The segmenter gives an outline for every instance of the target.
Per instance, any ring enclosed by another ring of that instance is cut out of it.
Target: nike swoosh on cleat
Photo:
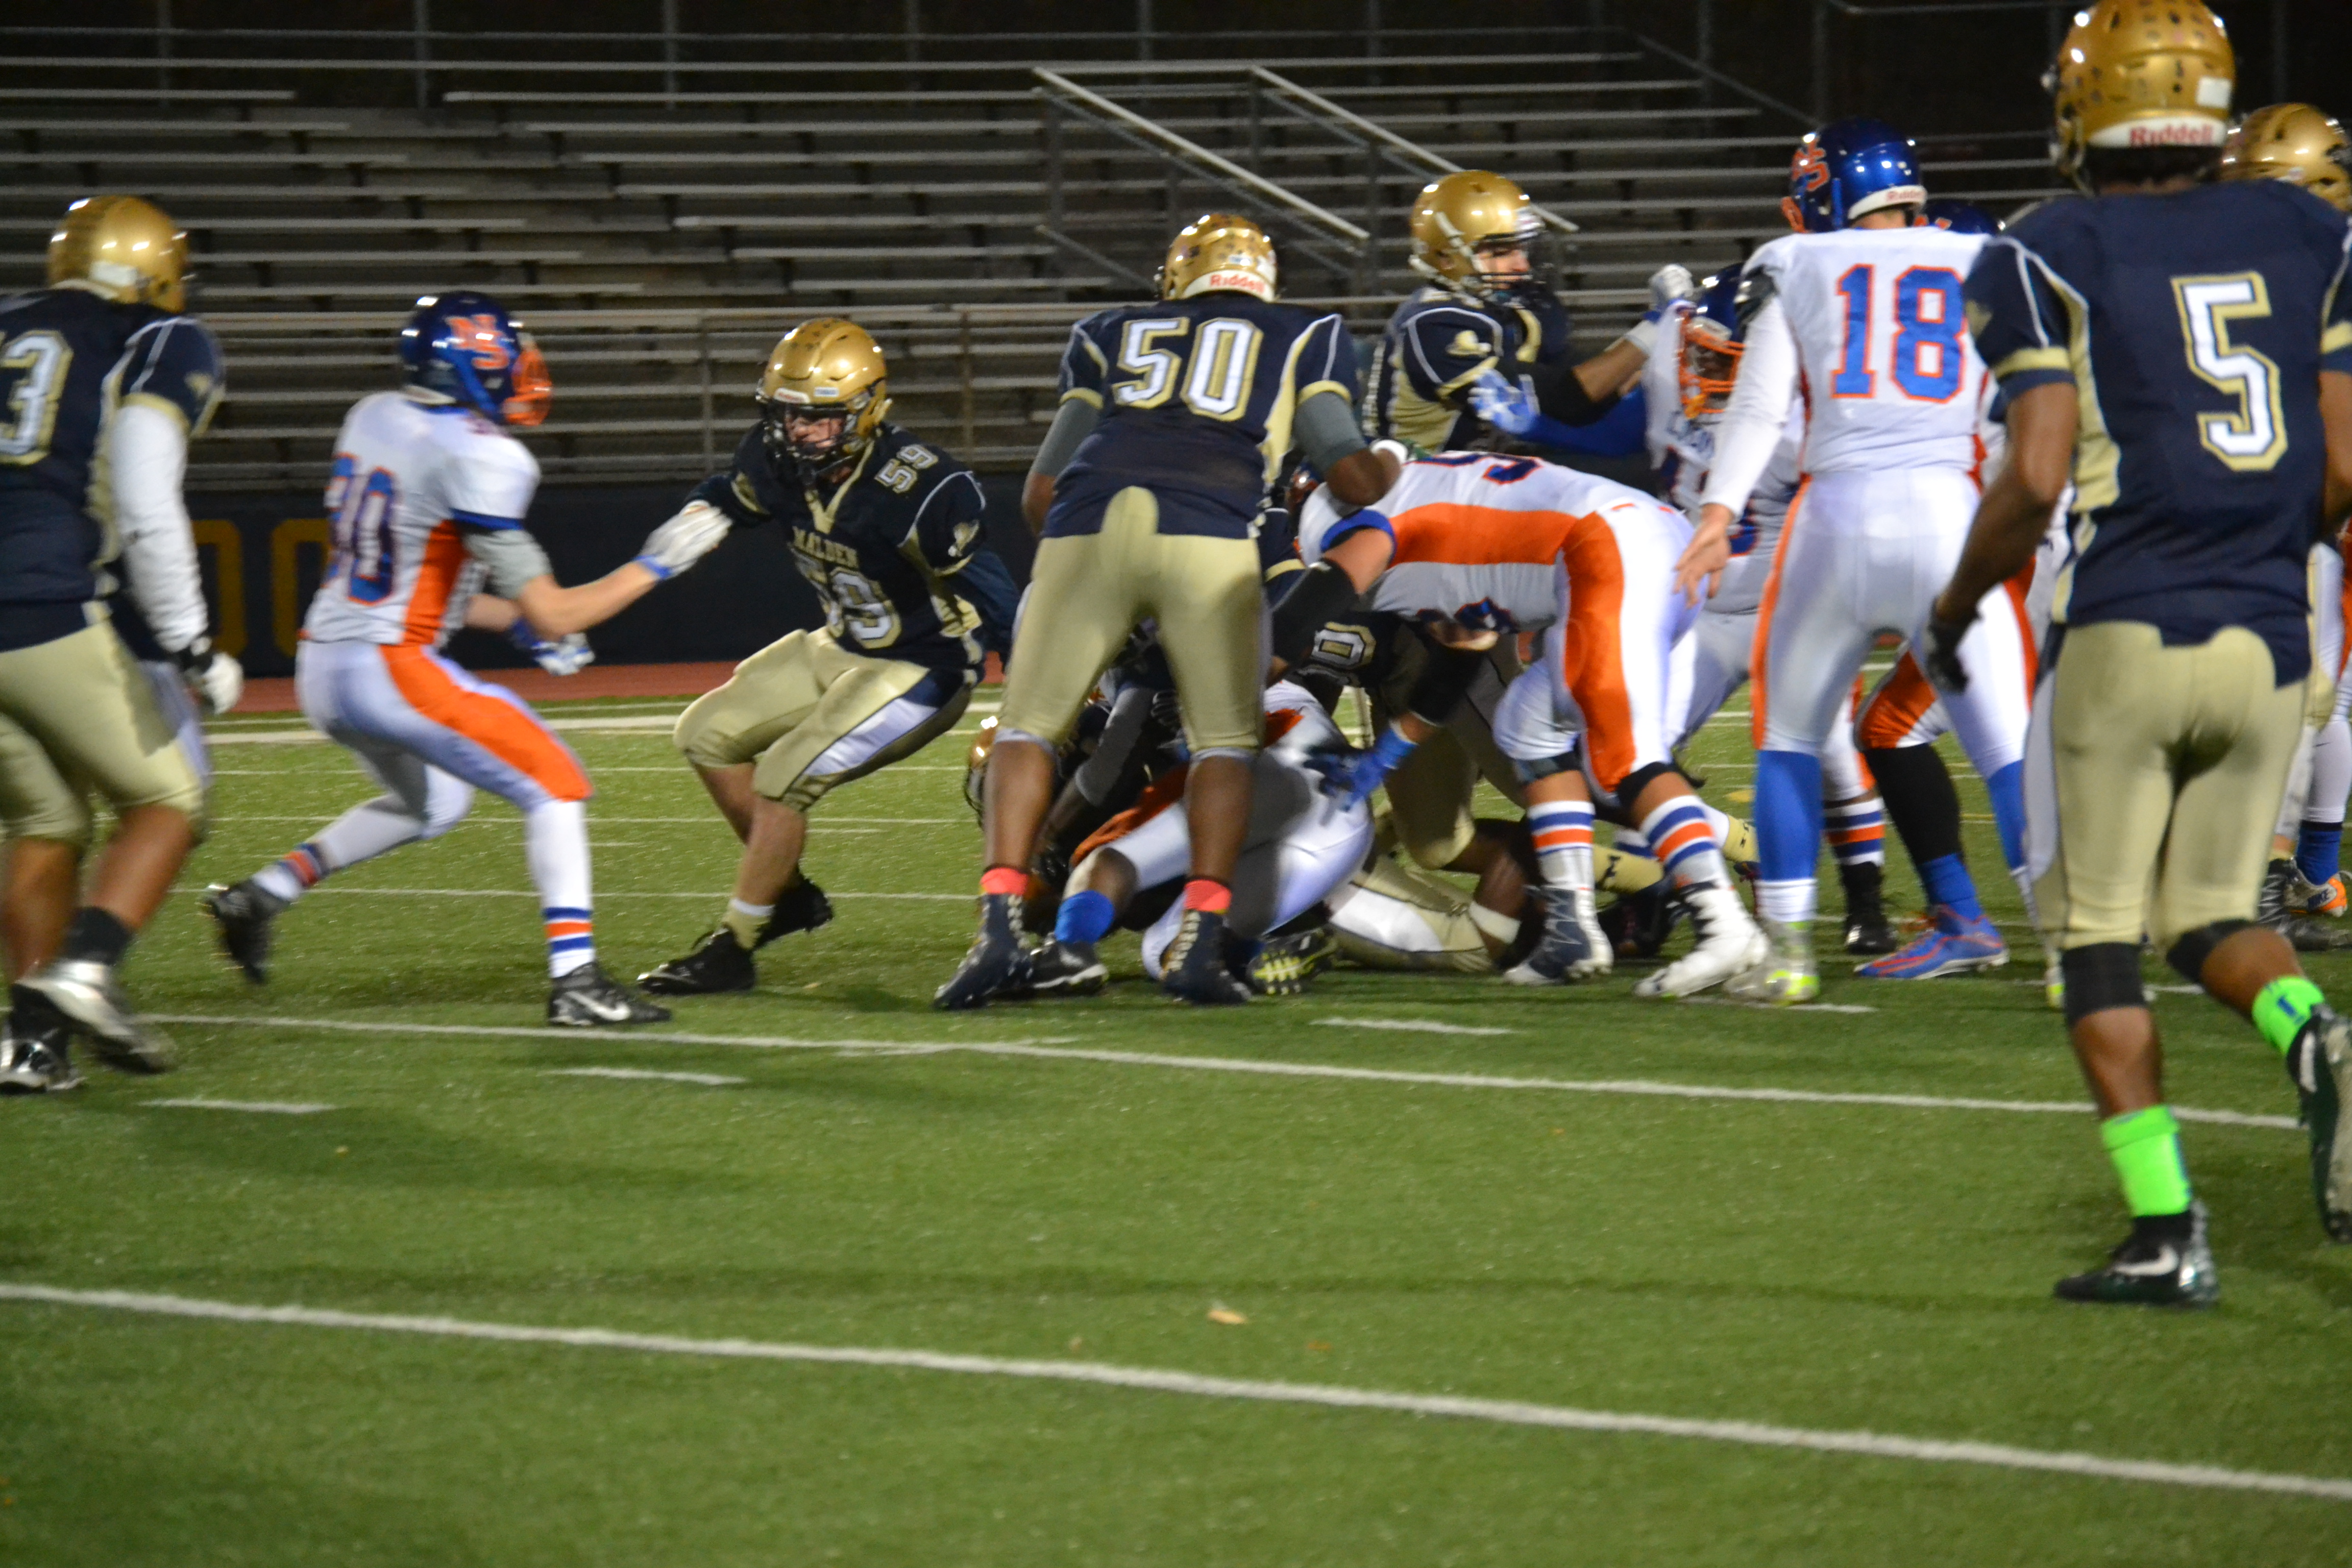
[[[2113,1273],[2137,1278],[2153,1278],[2176,1272],[2179,1267],[2179,1257],[2171,1245],[2166,1244],[2157,1258],[2140,1262],[2114,1261],[2109,1268]]]

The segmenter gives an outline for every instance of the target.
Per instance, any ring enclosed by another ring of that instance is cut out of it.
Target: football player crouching
[[[639,977],[645,990],[667,996],[746,990],[755,985],[754,951],[789,932],[816,929],[833,918],[826,896],[800,871],[811,809],[831,790],[914,753],[957,724],[981,673],[984,638],[1000,651],[1007,646],[1018,595],[1004,564],[982,544],[983,497],[978,479],[961,463],[890,422],[885,356],[871,335],[847,320],[822,319],[802,323],[777,344],[759,384],[760,420],[740,440],[731,468],[698,485],[693,495],[744,526],[772,522],[824,608],[824,628],[793,631],[741,663],[727,683],[699,699],[680,716],[673,737],[744,847],[732,893],[717,924],[689,951]]]

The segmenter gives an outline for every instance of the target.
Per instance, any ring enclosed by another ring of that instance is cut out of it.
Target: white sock
[[[1721,850],[1724,833],[1727,831],[1728,821],[1694,795],[1686,794],[1669,798],[1645,816],[1640,829],[1674,884],[1684,889],[1728,884],[1729,877]]]
[[[410,813],[395,795],[383,795],[352,808],[310,839],[254,876],[252,880],[271,896],[290,903],[328,875],[424,837],[426,824]]]
[[[1588,801],[1562,801],[1534,804],[1528,808],[1528,821],[1538,857],[1539,876],[1546,886],[1573,890],[1591,889],[1592,882],[1592,843],[1593,808]]]
[[[1816,902],[1816,881],[1811,878],[1785,880],[1759,880],[1756,885],[1758,911],[1765,918],[1783,925],[1796,925],[1809,922],[1814,918]]]
[[[559,978],[594,961],[592,885],[584,802],[549,801],[525,812],[526,849],[530,871],[546,924],[551,976]]]

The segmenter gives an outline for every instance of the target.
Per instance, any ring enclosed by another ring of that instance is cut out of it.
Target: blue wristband
[[[671,570],[651,555],[640,555],[635,559],[634,563],[645,568],[659,581],[667,581],[675,574]]]

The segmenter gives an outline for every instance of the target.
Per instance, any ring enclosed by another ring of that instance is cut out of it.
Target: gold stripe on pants
[[[1257,547],[1253,540],[1160,533],[1158,500],[1150,490],[1131,486],[1118,492],[1106,508],[1099,533],[1050,537],[1040,542],[1007,676],[1000,733],[1022,732],[1057,746],[1065,741],[1089,692],[1139,621],[1152,617],[1177,687],[1187,743],[1193,752],[1259,748],[1265,658]]]
[[[2027,757],[2028,853],[2044,937],[2061,951],[2116,942],[2137,946],[2147,934],[2162,952],[2182,935],[2217,921],[2252,919],[2281,796],[2300,732],[2305,683],[2279,684],[2266,643],[2245,628],[2227,627],[2201,646],[2165,647],[2156,627],[2134,621],[2067,628],[2057,662],[2037,692]]]

